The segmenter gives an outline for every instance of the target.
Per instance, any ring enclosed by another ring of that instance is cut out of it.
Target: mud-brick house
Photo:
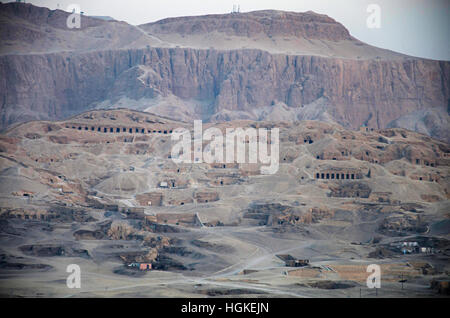
[[[150,263],[140,263],[139,265],[139,269],[144,271],[145,270],[151,270],[152,268],[152,264]]]

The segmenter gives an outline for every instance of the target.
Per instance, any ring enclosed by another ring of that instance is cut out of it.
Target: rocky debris
[[[127,219],[132,219],[141,220],[152,217],[150,216],[146,216],[144,207],[119,207],[119,212],[126,216]]]
[[[149,235],[144,238],[143,245],[147,247],[150,247],[160,249],[170,246],[171,246],[172,242],[168,237],[164,236],[156,235],[158,236],[150,235]]]
[[[199,221],[196,214],[194,213],[158,213],[156,217],[156,219],[157,223],[164,224],[178,225],[189,226],[197,226],[199,225]]]
[[[24,245],[19,248],[24,254],[32,256],[45,257],[58,256],[69,257],[73,257],[90,258],[89,252],[87,250],[71,246],[70,244],[66,245],[50,244],[33,244],[29,245]]]
[[[217,201],[219,200],[219,194],[216,192],[205,192],[199,191],[194,194],[194,197],[198,204],[199,203],[205,203]]]
[[[392,199],[392,192],[371,192],[369,198],[369,200],[373,202],[384,203],[400,203],[397,201]]]
[[[258,290],[248,289],[236,289],[214,288],[215,289],[210,288],[212,289],[200,290],[198,292],[199,294],[206,295],[210,297],[221,297],[225,296],[242,295],[260,295],[267,294],[266,292]]]
[[[122,221],[120,222],[114,222],[110,223],[110,227],[107,231],[107,236],[113,240],[122,240],[135,241],[139,242],[140,249],[124,253],[122,251],[118,256],[125,264],[138,263],[155,263],[161,252],[172,246],[171,240],[167,237],[159,235],[155,235],[147,230],[149,230],[147,223],[138,222],[134,225]],[[104,228],[109,224],[105,223]]]
[[[190,259],[194,259],[197,260],[205,258],[205,255],[203,254],[190,249],[184,246],[166,246],[168,247],[164,247],[161,251],[161,254],[171,254],[176,255],[182,257],[186,257]]]
[[[228,253],[232,253],[234,249],[232,246],[224,245],[226,244],[212,243],[196,239],[196,240],[191,241],[191,242],[194,246],[212,251],[216,253],[224,253],[224,254]]]
[[[248,208],[243,215],[243,218],[258,220],[258,225],[268,225],[274,223],[273,217],[276,217],[282,214],[292,216],[295,209],[293,207],[276,203],[252,203]],[[299,219],[299,216],[296,217]]]
[[[427,231],[428,225],[419,215],[402,215],[398,216],[394,216],[386,217],[380,225],[379,228],[380,232],[393,236],[401,236],[408,235],[405,233],[423,233]]]
[[[189,250],[187,247],[181,246],[168,246],[170,247],[166,247],[161,251],[164,253],[170,254],[174,254],[180,256],[189,256],[193,254],[193,251]]]
[[[214,220],[207,222],[203,222],[204,226],[208,227],[225,226],[225,225],[222,221],[218,220]],[[236,225],[238,224],[230,224],[231,226]]]
[[[0,138],[0,153],[12,153],[16,151],[17,149],[17,145],[16,145],[19,141],[19,139],[14,137],[10,137],[3,135],[1,135]]]
[[[292,163],[295,159],[299,157],[301,153],[300,149],[297,147],[295,148],[289,148],[285,150],[282,150],[281,154],[280,152],[280,159],[279,159],[281,163]]]
[[[23,220],[44,220],[46,219],[48,220],[52,217],[49,217],[49,213],[47,211],[43,210],[42,211],[38,210],[31,209],[15,208],[0,208],[0,217],[5,219],[12,218],[19,218]]]
[[[259,225],[270,225],[274,227],[282,227],[299,225],[304,224],[318,223],[321,219],[332,218],[334,215],[334,211],[324,207],[316,207],[310,208],[306,213],[297,208],[291,206],[283,205],[278,203],[262,204],[252,204],[243,215],[244,218],[259,220]]]
[[[59,206],[53,206],[50,210],[50,216],[49,216],[52,221],[61,222],[77,222],[84,223],[98,221],[94,217],[89,214],[89,212],[84,209],[78,208],[74,208]]]
[[[444,200],[439,196],[437,195],[432,194],[434,195],[428,194],[422,194],[421,197],[424,201],[429,202],[436,202]]]
[[[154,153],[154,149],[153,149],[146,143],[135,143],[131,145],[129,145],[127,146],[125,152],[126,154],[131,155],[144,155]]]
[[[51,265],[45,264],[33,264],[17,263],[13,263],[5,261],[0,261],[0,269],[5,270],[35,270],[44,271],[51,270],[53,267]]]
[[[365,183],[359,182],[339,182],[341,183],[330,185],[331,194],[330,192],[330,197],[351,197],[368,198],[371,192],[371,188]]]
[[[152,249],[142,251],[132,252],[120,255],[120,259],[126,263],[126,264],[135,263],[151,263],[156,260],[156,259],[158,255],[158,250],[155,248],[150,248]]]
[[[49,140],[54,143],[59,144],[68,144],[70,142],[68,137],[66,136],[57,136],[51,135],[50,137],[49,135]]]
[[[449,280],[441,279],[433,279],[430,284],[430,288],[435,290],[440,294],[446,295],[450,295],[450,282]]]
[[[93,197],[88,195],[87,197],[86,195],[86,202],[90,208],[98,209],[110,211],[118,211],[118,206],[116,202],[108,198],[103,198]]]
[[[324,219],[333,218],[334,216],[334,211],[324,207],[320,208],[321,207],[313,207],[315,208],[310,208],[308,212],[307,213],[302,215],[301,219],[301,223],[309,224],[312,223],[316,223],[320,222],[320,220]]]
[[[31,270],[46,271],[54,268],[50,265],[46,264],[34,263],[30,263],[28,259],[8,254],[0,254],[0,269],[5,270]]]
[[[153,233],[179,233],[184,231],[184,230],[177,227],[165,224],[160,224],[155,222],[147,221],[143,227],[144,229]]]
[[[302,286],[306,286],[314,288],[325,289],[346,289],[355,287],[359,286],[359,284],[355,282],[351,281],[337,281],[325,280],[321,280],[316,282],[305,284],[299,284]]]
[[[171,258],[165,255],[160,254],[152,264],[152,268],[156,270],[187,270],[187,266],[186,268],[182,263]]]
[[[295,209],[294,208],[290,206],[281,204],[279,203],[252,203],[247,210],[248,213],[253,214],[253,213],[269,215],[272,214],[283,213],[283,212],[287,213],[291,212]]]
[[[102,231],[98,230],[87,230],[81,229],[74,232],[74,236],[76,240],[100,240],[105,238],[106,236]]]
[[[270,216],[270,214],[267,214],[259,212],[254,213],[250,212],[246,212],[243,216],[244,219],[252,219],[258,221],[258,223],[256,223],[260,226],[263,226],[268,224]]]
[[[255,273],[258,273],[259,271],[260,270],[249,269],[245,269],[238,274],[243,275],[247,275]]]
[[[144,271],[142,271],[135,267],[130,267],[125,264],[125,265],[118,267],[116,267],[113,271],[113,273],[120,275],[130,276],[131,277],[140,277],[144,276],[146,272]]]
[[[420,212],[425,208],[422,204],[411,202],[412,203],[405,202],[400,204],[400,208],[405,211],[416,212]]]
[[[110,227],[111,228],[107,231],[107,235],[110,239],[115,240],[143,240],[145,233],[140,232],[131,225],[127,223],[123,222],[113,222]]]
[[[33,197],[34,193],[35,192],[23,190],[19,190],[21,191],[13,192],[12,195],[22,197]]]
[[[37,133],[33,133],[29,132],[30,133],[26,133],[24,137],[30,139],[38,139],[42,138],[42,135],[41,135]]]
[[[51,222],[64,223],[78,222],[83,223],[93,222],[97,220],[89,214],[86,210],[78,208],[71,208],[59,206],[53,206],[45,210],[39,210],[32,208],[28,209],[18,208],[0,208],[0,217],[7,218],[19,218],[25,220],[47,221]]]
[[[423,275],[434,275],[438,274],[438,272],[435,267],[431,264],[427,262],[415,261],[412,262],[408,262],[408,266],[410,266],[415,269],[419,271]]]
[[[397,254],[396,253],[389,249],[384,247],[377,247],[375,251],[370,252],[368,255],[369,258],[374,258],[379,259],[390,258]]]
[[[233,172],[209,172],[205,175],[211,180],[211,184],[215,186],[223,186],[237,184],[241,184],[245,182],[245,178],[242,177],[241,174]]]
[[[53,231],[54,228],[51,226],[52,225],[39,223],[33,224],[35,222],[27,222],[28,224],[26,225],[37,225],[35,226],[19,227],[13,226],[13,220],[4,219],[0,219],[0,233],[1,233],[6,236],[6,235],[10,235],[18,237],[23,236],[25,236],[29,233],[31,228],[35,229],[38,228],[45,233],[46,232],[48,233]],[[19,224],[23,222],[22,220]]]

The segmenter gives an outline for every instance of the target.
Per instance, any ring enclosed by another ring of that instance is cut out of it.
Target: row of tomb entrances
[[[75,129],[81,131],[88,131],[108,133],[140,133],[144,134],[146,133],[151,134],[149,133],[160,134],[170,134],[174,131],[170,130],[164,130],[158,129],[158,130],[139,127],[131,127],[133,128],[125,127],[105,127],[97,126],[99,127],[92,126],[68,125],[64,127]]]
[[[348,180],[361,179],[362,177],[363,176],[359,173],[316,173],[316,179],[325,179],[332,180],[334,179],[339,180],[339,179],[346,180],[344,179]]]

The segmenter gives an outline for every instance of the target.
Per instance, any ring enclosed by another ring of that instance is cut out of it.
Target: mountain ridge
[[[223,43],[211,48],[208,43],[223,35],[217,30],[200,25],[196,30],[207,30],[209,35],[191,33],[197,20],[212,18],[193,17],[184,39],[189,45],[177,42],[183,34],[175,34],[180,22],[190,18],[171,18],[135,27],[122,22],[93,19],[93,24],[81,29],[44,32],[45,36],[23,46],[21,52],[11,52],[0,57],[0,74],[5,74],[0,81],[1,125],[3,129],[12,123],[34,119],[60,119],[89,109],[126,107],[184,120],[202,119],[208,121],[243,119],[262,120],[267,119],[290,120],[312,119],[334,121],[346,127],[355,129],[364,124],[374,128],[383,128],[397,119],[415,111],[424,110],[439,113],[448,105],[450,98],[449,80],[450,74],[450,63],[411,57],[372,47],[353,38],[343,26],[329,17],[312,13],[295,13],[272,11],[258,11],[249,13],[221,15],[225,21],[215,21],[218,26],[224,24],[232,27],[235,19],[242,20],[242,16],[254,16],[253,20],[265,23],[272,38],[259,36],[251,39],[255,47],[248,47],[242,36],[233,35],[232,42],[223,36]],[[319,38],[324,31],[314,18],[343,31],[344,39],[336,42],[323,39],[304,39],[302,29],[285,41],[286,33],[281,38],[274,34],[286,28],[286,22],[295,17],[303,17],[300,24],[310,25]],[[422,131],[437,132],[434,136],[443,139],[449,138],[446,128],[430,129],[434,124],[443,125],[439,121],[421,120],[423,124],[432,126]],[[291,42],[302,54],[289,53],[290,48],[278,53],[272,51],[273,47],[283,48],[283,42]],[[68,44],[61,40],[63,51],[58,51],[58,45],[47,46],[48,41],[56,43],[61,34],[75,41]],[[59,10],[58,14],[53,13],[42,29],[57,15],[59,20],[69,14]],[[0,23],[11,26],[12,16],[6,20],[3,8]],[[29,47],[45,49],[51,47],[50,52],[30,52]],[[267,18],[267,14],[286,17],[277,22]],[[158,31],[161,24],[173,24],[164,31]],[[25,4],[29,11],[35,10],[33,5]],[[263,47],[269,38],[273,46]],[[16,8],[24,4],[7,4]],[[308,42],[310,46],[301,46],[303,42]],[[201,37],[202,43],[194,42]]]

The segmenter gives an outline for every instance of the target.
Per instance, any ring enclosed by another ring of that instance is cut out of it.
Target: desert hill
[[[328,16],[315,13],[311,11],[302,13],[271,10],[262,10],[244,13],[221,14],[192,17],[181,17],[164,19],[156,22],[139,26],[150,34],[166,42],[180,46],[201,49],[208,49],[212,48],[221,50],[238,49],[259,49],[267,51],[273,54],[302,55],[307,55],[359,59],[400,59],[407,56],[370,46],[352,37],[345,27]]]
[[[135,47],[142,47],[153,44],[151,40],[141,32],[136,32],[136,28],[124,22],[85,16],[81,17],[80,29],[68,29],[67,24],[67,19],[70,13],[60,10],[51,10],[25,3],[8,3],[0,5],[0,36],[2,43],[0,50],[0,55],[13,54],[32,54],[62,52],[84,51],[116,49]]]
[[[222,130],[234,127],[280,129],[280,168],[274,175],[261,175],[258,165],[241,163],[212,163],[175,164],[171,157],[171,134],[178,128],[193,129],[190,124],[126,109],[89,111],[62,121],[35,121],[18,125],[0,135],[0,223],[2,227],[1,264],[3,279],[0,294],[12,288],[17,295],[29,295],[36,290],[47,296],[96,295],[198,296],[204,293],[211,296],[232,293],[243,295],[317,296],[354,297],[365,282],[365,264],[379,263],[383,266],[383,296],[436,296],[432,283],[448,276],[448,230],[450,145],[427,136],[398,128],[353,131],[336,124],[313,121],[290,122],[236,121],[213,125]],[[80,264],[89,279],[81,291],[70,291],[54,277],[64,276],[66,262]],[[287,254],[312,261],[308,267],[298,269],[287,266],[275,256]],[[146,273],[128,266],[135,263],[152,263],[153,270]],[[398,281],[404,275],[410,287],[401,290]],[[205,129],[214,124],[204,124]]]

